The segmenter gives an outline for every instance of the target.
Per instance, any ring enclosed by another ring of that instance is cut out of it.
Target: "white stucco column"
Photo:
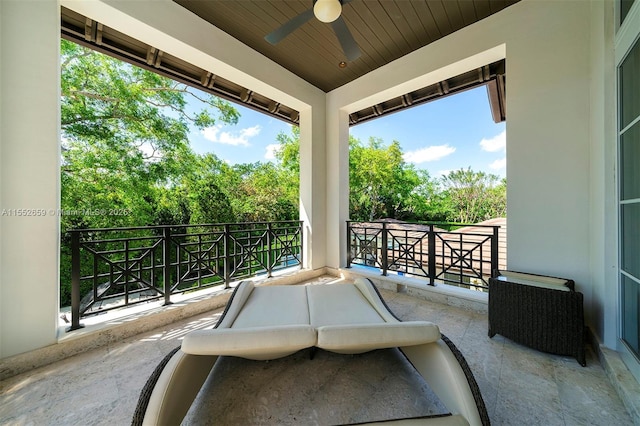
[[[316,269],[324,267],[326,263],[326,186],[325,115],[324,108],[309,108],[300,112],[300,219],[305,222],[303,226],[304,246],[304,264],[306,268]]]
[[[349,218],[349,134],[348,111],[338,108],[335,96],[330,93],[327,98],[327,153],[326,170],[327,192],[327,254],[326,265],[331,268],[337,268],[346,266],[346,222]]]
[[[60,160],[59,75],[60,13],[57,0],[24,1],[20,0],[1,0],[0,5],[0,210],[2,214],[0,218],[0,359],[48,345],[56,342],[57,318],[59,298],[59,219],[53,212],[59,208],[59,164]]]

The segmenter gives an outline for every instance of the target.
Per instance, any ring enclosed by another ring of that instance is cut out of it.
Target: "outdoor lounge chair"
[[[448,415],[396,420],[392,424],[488,425],[489,421],[484,403],[476,382],[464,358],[450,341],[442,335],[435,324],[423,321],[401,321],[391,313],[375,287],[369,280],[359,279],[353,284],[327,284],[296,286],[255,286],[249,282],[243,282],[235,290],[215,329],[194,331],[186,335],[181,346],[167,356],[152,375],[142,391],[132,424],[180,424],[218,358],[222,356],[233,356],[256,360],[269,360],[287,356],[306,348],[317,348],[342,354],[358,354],[377,349],[398,347],[449,411]]]

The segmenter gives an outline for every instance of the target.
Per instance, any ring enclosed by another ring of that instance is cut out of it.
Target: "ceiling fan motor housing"
[[[313,5],[313,9],[315,17],[322,22],[329,23],[335,21],[341,14],[342,8],[342,4],[341,0],[314,0]]]

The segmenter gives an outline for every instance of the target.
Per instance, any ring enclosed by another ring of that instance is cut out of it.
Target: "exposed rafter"
[[[210,71],[199,68],[154,47],[141,42],[68,9],[61,7],[61,25],[62,37],[132,64],[157,73],[228,100],[242,104],[247,107],[264,113],[293,124],[297,124],[300,116],[296,110],[218,76]]]
[[[505,121],[506,117],[505,86],[505,61],[502,60],[420,89],[372,106],[365,108],[349,115],[350,125],[354,125],[388,114],[396,112],[414,106],[439,99],[443,97],[481,86],[486,84],[493,119],[496,123]]]

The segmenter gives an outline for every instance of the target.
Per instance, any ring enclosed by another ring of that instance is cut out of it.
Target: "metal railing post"
[[[129,246],[130,241],[125,239],[124,244],[125,257],[124,264],[124,289],[125,293],[124,298],[124,302],[125,306],[129,306],[129,294],[130,272]]]
[[[71,326],[66,329],[66,331],[78,330],[84,326],[80,324],[80,233],[78,232],[71,231],[71,254],[72,272],[71,276],[72,280],[71,293]]]
[[[304,222],[299,220],[298,225],[298,234],[300,238],[299,252],[300,256],[300,269],[303,269],[304,265],[304,253],[305,249],[304,244]]]
[[[230,228],[229,224],[225,224],[224,227],[224,274],[225,288],[230,288],[231,275],[230,268],[230,253],[231,247],[230,249],[231,244],[230,237]]]
[[[436,247],[435,236],[434,225],[429,225],[428,240],[428,265],[429,285],[435,286],[436,266]]]
[[[169,226],[163,228],[163,283],[164,301],[164,305],[168,305],[171,304],[170,298],[171,294],[171,230]]]
[[[268,278],[272,277],[272,258],[271,253],[273,240],[272,235],[272,223],[268,221],[267,228],[267,254],[266,259],[267,265],[267,276]]]
[[[346,268],[350,268],[351,266],[352,261],[351,244],[351,221],[346,221],[346,227],[347,231],[346,238],[346,251],[347,259]]]
[[[499,268],[498,263],[499,252],[498,247],[499,231],[498,233],[499,227],[495,226],[497,227],[493,227],[493,236],[491,240],[491,277],[495,277]]]
[[[382,222],[382,260],[381,258],[382,263],[382,275],[387,277],[388,261],[388,238],[386,226],[386,223]]]

